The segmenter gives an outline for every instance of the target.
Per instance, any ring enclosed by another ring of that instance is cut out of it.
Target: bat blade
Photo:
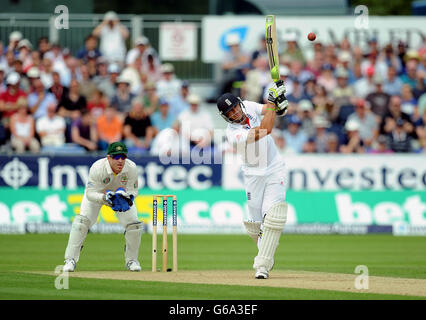
[[[267,15],[266,20],[265,30],[266,44],[267,50],[270,69],[271,77],[275,82],[279,80],[280,76],[279,72],[278,47],[277,39],[276,34],[276,20],[274,15]]]

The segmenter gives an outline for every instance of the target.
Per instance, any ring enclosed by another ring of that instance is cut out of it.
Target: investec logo
[[[38,176],[36,179],[39,189],[49,189],[49,173],[52,175],[52,189],[63,189],[62,178],[66,175],[66,189],[73,189],[77,188],[77,172],[84,184],[87,181],[89,168],[87,165],[78,166],[74,167],[70,165],[60,165],[52,167],[49,172],[49,158],[43,157],[38,158],[38,169],[36,173]],[[6,163],[0,172],[0,175],[6,184],[15,189],[17,189],[27,184],[29,180],[33,175],[33,173],[24,162],[15,157],[12,161]]]
[[[25,186],[33,175],[38,175],[34,182],[30,184],[42,190],[51,189],[76,189],[77,187],[85,185],[88,180],[90,165],[72,165],[68,164],[49,166],[50,159],[46,157],[41,157],[37,159],[38,163],[38,167],[33,173],[24,162],[16,157],[4,165],[0,172],[0,175],[6,184],[15,189]],[[162,165],[156,162],[149,162],[143,167],[138,165],[138,185],[142,188],[146,186],[151,189],[159,189],[166,188],[178,190],[188,188],[201,190],[210,188],[212,185],[213,172],[211,167],[206,165],[198,165],[187,168],[181,165],[172,165],[168,166]],[[81,182],[79,184],[77,178],[80,178]]]
[[[0,174],[6,184],[15,189],[17,189],[22,186],[25,185],[32,176],[32,173],[24,162],[21,162],[18,158],[14,158],[14,159],[5,165],[1,171]]]

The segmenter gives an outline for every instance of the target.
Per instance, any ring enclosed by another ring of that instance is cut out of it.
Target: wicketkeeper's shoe
[[[129,271],[132,271],[137,272],[141,271],[141,267],[138,261],[134,260],[132,260],[128,262],[126,266]]]
[[[65,263],[63,267],[63,272],[73,272],[75,270],[76,266],[75,260],[73,259],[67,259],[66,258]]]
[[[268,273],[267,269],[264,267],[259,267],[256,271],[255,278],[258,279],[268,279],[269,276]]]

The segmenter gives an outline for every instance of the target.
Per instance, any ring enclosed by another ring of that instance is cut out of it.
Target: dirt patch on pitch
[[[271,271],[269,279],[265,280],[254,279],[254,271],[220,270],[206,270],[204,271],[180,271],[175,273],[171,272],[165,273],[160,272],[154,273],[147,271],[138,272],[118,271],[77,271],[69,275],[73,277],[103,279],[168,282],[184,283],[233,285],[290,288],[298,288],[316,290],[330,290],[337,291],[356,292],[417,296],[426,297],[426,279],[418,279],[385,277],[369,276],[368,290],[359,290],[355,288],[355,280],[358,275],[352,274],[330,273],[302,271]]]

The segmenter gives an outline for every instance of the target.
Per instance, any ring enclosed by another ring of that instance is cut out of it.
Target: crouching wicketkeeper
[[[133,202],[138,193],[138,181],[137,168],[135,163],[127,158],[127,147],[122,142],[115,142],[109,145],[107,152],[107,157],[99,160],[92,165],[89,172],[89,176],[81,206],[80,215],[76,216],[73,222],[65,254],[65,264],[63,267],[63,271],[71,272],[75,270],[83,243],[90,228],[97,220],[98,214],[103,205],[110,206],[115,212],[120,222],[125,229],[125,261],[127,269],[131,271],[140,271],[141,267],[138,260],[138,256],[142,230],[142,224],[138,221],[136,208]]]

